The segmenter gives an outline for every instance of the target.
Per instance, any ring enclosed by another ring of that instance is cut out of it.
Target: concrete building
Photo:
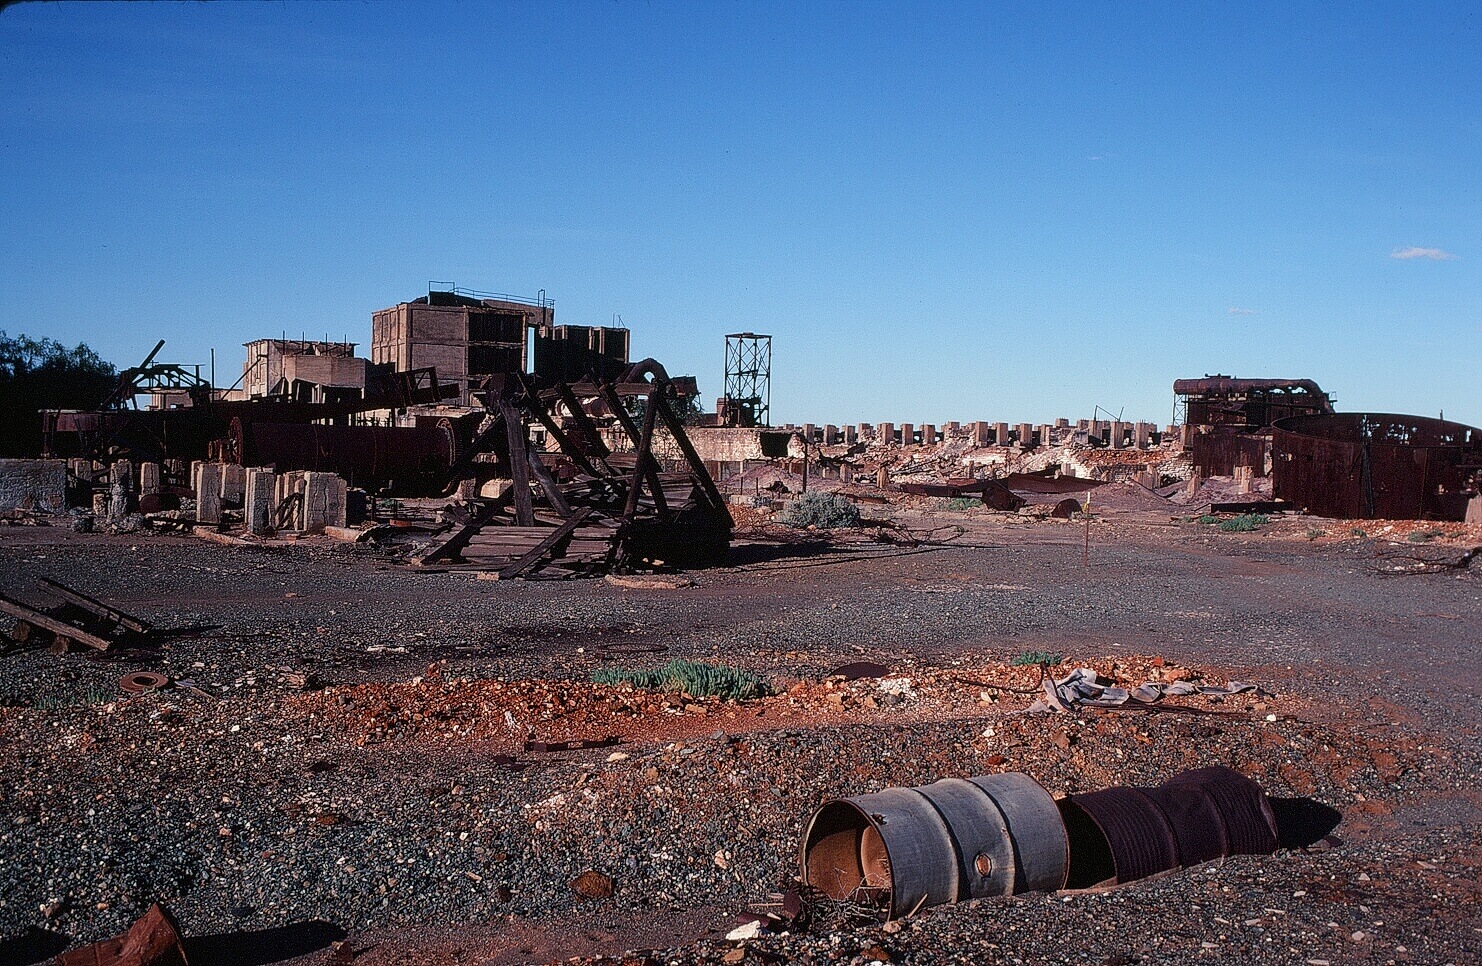
[[[368,360],[353,354],[357,344],[283,339],[260,339],[245,344],[246,356],[242,386],[245,397],[285,396],[303,402],[332,402],[363,397],[366,384]]]
[[[393,364],[399,371],[435,366],[440,381],[458,383],[462,389],[460,404],[473,405],[471,390],[477,389],[487,374],[527,370],[527,332],[533,327],[548,327],[554,324],[554,305],[548,300],[526,302],[509,297],[475,297],[456,292],[430,292],[427,296],[372,313],[371,362]]]

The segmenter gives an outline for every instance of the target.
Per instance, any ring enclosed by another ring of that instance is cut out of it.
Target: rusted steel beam
[[[560,526],[552,530],[549,536],[523,555],[511,565],[499,571],[499,579],[504,580],[511,579],[524,573],[532,567],[554,547],[562,539],[571,533],[589,516],[595,511],[591,508],[583,508],[574,514]]]

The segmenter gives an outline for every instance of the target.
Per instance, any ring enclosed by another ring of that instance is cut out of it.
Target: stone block
[[[914,444],[916,440],[916,434],[914,425],[909,423],[904,423],[900,425],[900,440],[902,446],[909,446]]]
[[[334,473],[309,472],[305,474],[304,507],[304,520],[302,529],[308,533],[321,533],[326,526],[346,527],[347,483]]]
[[[887,422],[883,422],[876,425],[876,442],[882,444],[888,444],[895,441],[895,427],[893,423]]]
[[[226,463],[222,465],[221,488],[221,498],[224,505],[241,508],[244,504],[246,477],[246,468],[238,464]]]
[[[19,509],[53,513],[66,512],[66,492],[67,462],[61,459],[40,460],[18,459],[0,459],[0,509],[7,510]]]
[[[140,481],[139,492],[143,495],[152,495],[161,493],[163,489],[161,465],[157,463],[144,463],[139,466],[140,474]]]
[[[221,498],[222,464],[213,462],[196,462],[191,469],[195,484],[196,518],[198,523],[212,525],[219,524],[221,520]]]
[[[977,421],[973,423],[973,442],[976,447],[985,447],[989,445],[993,442],[993,429],[991,423],[984,421]]]
[[[276,475],[271,468],[248,468],[245,474],[243,509],[246,528],[248,532],[258,535],[266,535],[274,529],[274,510],[276,506]]]
[[[934,445],[937,441],[937,428],[932,424],[923,424],[921,428],[921,441],[922,445]]]

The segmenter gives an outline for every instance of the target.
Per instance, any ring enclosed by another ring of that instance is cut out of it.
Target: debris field
[[[0,593],[31,608],[56,604],[36,584],[46,578],[140,624],[103,650],[14,641],[0,662],[0,868],[0,962],[37,962],[124,933],[157,902],[175,918],[189,962],[380,963],[632,962],[1475,962],[1482,953],[1476,688],[1482,591],[1474,568],[1437,566],[1478,541],[1469,527],[1432,530],[1282,518],[1246,533],[1114,502],[1093,523],[951,507],[949,499],[897,495],[857,531],[790,531],[741,511],[729,565],[664,577],[487,583],[467,570],[407,567],[378,547],[309,537],[288,548],[213,544],[188,536],[78,534],[62,528],[10,528],[0,534]],[[832,901],[799,885],[799,848],[809,817],[828,800],[970,776],[1023,772],[1058,797],[1124,785],[1151,786],[1211,764],[1231,767],[1266,790],[1280,820],[1280,847],[1113,886],[976,899],[887,921],[865,903]],[[673,662],[733,667],[766,683],[763,693],[731,699],[608,680]],[[1043,711],[1047,681],[1096,680],[1095,693],[1159,694],[1154,700]]]

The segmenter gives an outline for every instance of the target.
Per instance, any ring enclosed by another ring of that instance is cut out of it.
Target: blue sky
[[[90,343],[116,364],[133,364],[161,337],[168,360],[205,363],[213,346],[223,384],[240,372],[243,341],[290,332],[368,342],[371,311],[424,294],[428,281],[555,299],[557,322],[629,325],[635,352],[697,377],[710,400],[722,390],[724,333],[749,329],[774,335],[774,420],[803,422],[1088,418],[1094,406],[1166,423],[1174,378],[1215,373],[1316,378],[1345,408],[1436,414],[1482,425],[1482,14],[1478,5],[991,4],[527,3],[18,4],[0,14],[0,329]]]

